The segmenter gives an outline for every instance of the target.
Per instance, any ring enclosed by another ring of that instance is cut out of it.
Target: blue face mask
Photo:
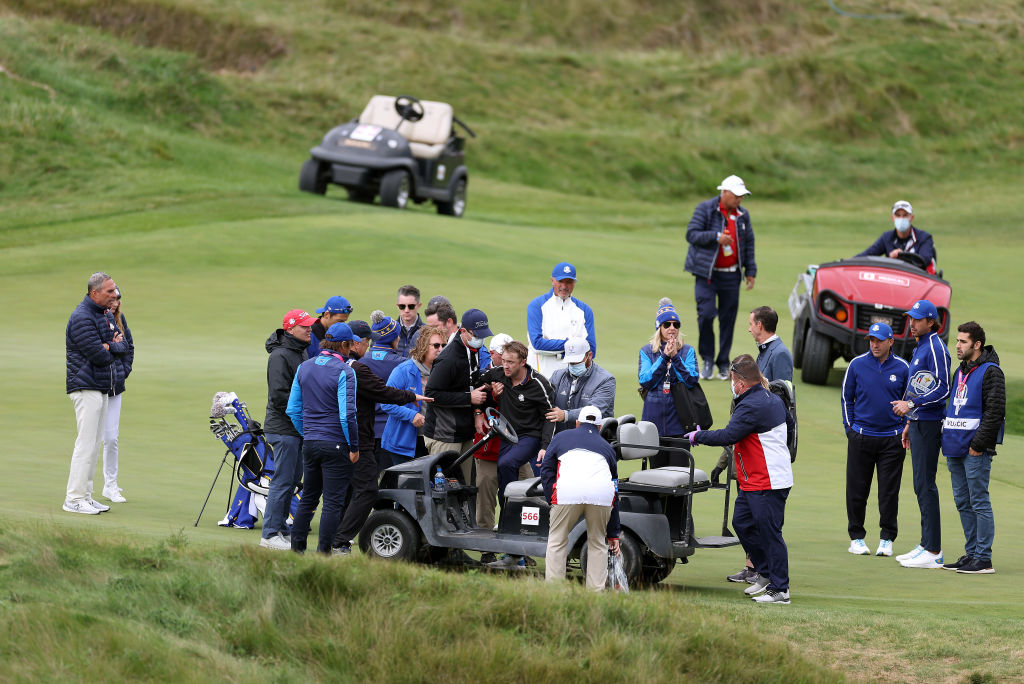
[[[909,218],[904,217],[902,218],[894,218],[894,225],[896,230],[901,233],[905,233],[909,230],[911,223]]]
[[[735,399],[739,397],[739,393],[737,392],[735,384],[731,382],[730,385],[733,398]]]
[[[577,364],[569,364],[567,368],[569,373],[574,377],[579,377],[583,375],[586,371],[586,367],[585,362],[581,362]]]

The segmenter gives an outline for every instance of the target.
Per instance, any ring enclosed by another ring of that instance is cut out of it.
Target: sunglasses
[[[447,346],[445,345],[448,343],[432,343],[429,345],[435,349],[442,349]]]
[[[419,304],[397,304],[397,308],[402,311],[407,310],[414,310]]]
[[[667,321],[662,324],[662,328],[666,329],[671,328],[669,327],[678,329],[682,326],[679,321]]]

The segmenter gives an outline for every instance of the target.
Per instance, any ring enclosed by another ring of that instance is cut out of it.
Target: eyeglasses
[[[397,308],[402,311],[407,310],[414,310],[419,304],[397,304]]]
[[[429,345],[435,349],[442,349],[446,347],[447,343],[432,343]]]
[[[665,321],[661,327],[665,329],[672,328],[680,329],[681,325],[679,321]]]

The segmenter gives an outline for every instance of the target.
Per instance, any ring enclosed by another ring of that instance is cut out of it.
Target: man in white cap
[[[565,345],[565,356],[566,368],[557,370],[550,379],[555,393],[555,407],[547,413],[547,419],[555,424],[555,433],[574,428],[583,406],[596,406],[604,416],[613,416],[616,385],[615,376],[595,363],[587,339],[580,337],[569,338]]]
[[[550,442],[541,467],[541,476],[547,500],[551,503],[545,577],[548,581],[562,579],[565,575],[569,532],[582,515],[588,529],[586,588],[596,591],[604,589],[606,583],[608,550],[618,554],[620,528],[617,493],[617,466],[614,449],[600,436],[601,411],[593,406],[585,406],[579,412],[576,428],[559,433]]]
[[[684,270],[694,275],[699,334],[698,353],[702,359],[701,378],[727,380],[731,347],[739,301],[740,284],[745,280],[747,290],[753,289],[757,270],[754,248],[754,236],[749,213],[740,207],[743,197],[750,194],[742,179],[735,175],[729,175],[717,188],[722,194],[698,204],[688,225],[686,235],[689,247]],[[716,353],[714,327],[716,315],[719,321],[719,345]]]
[[[896,259],[905,254],[914,254],[922,259],[928,272],[935,274],[935,261],[936,255],[932,235],[912,225],[914,217],[913,208],[910,202],[901,199],[892,206],[892,218],[894,230],[884,232],[872,245],[856,256],[885,256]]]
[[[568,365],[564,354],[566,341],[572,337],[582,337],[587,339],[592,354],[596,355],[596,338],[593,312],[589,306],[572,295],[577,278],[575,265],[567,262],[562,262],[554,266],[551,277],[552,290],[532,299],[527,309],[527,323],[529,342],[528,361],[533,369],[550,379],[554,372]]]

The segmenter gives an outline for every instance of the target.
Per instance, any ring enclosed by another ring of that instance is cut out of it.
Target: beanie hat
[[[391,318],[385,315],[383,311],[376,310],[371,313],[370,319],[372,331],[376,337],[376,341],[383,344],[388,344],[398,337],[399,333],[397,322]]]
[[[672,302],[668,297],[661,299],[658,304],[658,308],[656,318],[656,327],[660,327],[665,321],[675,321],[680,322],[680,319]]]

